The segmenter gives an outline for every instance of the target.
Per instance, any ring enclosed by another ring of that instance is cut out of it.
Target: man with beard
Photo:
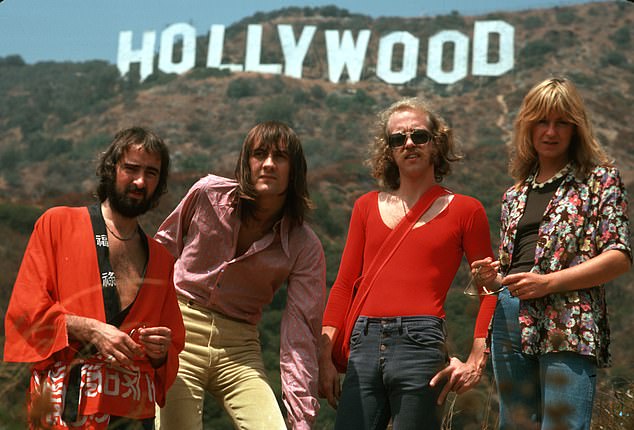
[[[57,207],[47,210],[37,222],[27,247],[14,287],[6,316],[5,361],[32,363],[28,406],[30,428],[80,428],[84,429],[129,428],[152,429],[155,403],[164,404],[166,391],[175,378],[178,367],[178,354],[184,345],[184,329],[172,281],[173,258],[163,247],[143,232],[136,218],[155,206],[166,189],[169,155],[166,145],[155,133],[136,127],[120,131],[101,157],[97,168],[99,204],[81,208]]]

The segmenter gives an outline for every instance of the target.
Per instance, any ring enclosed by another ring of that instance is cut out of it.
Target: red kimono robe
[[[5,325],[6,337],[4,353],[4,361],[33,363],[33,374],[31,380],[31,405],[42,392],[45,382],[54,410],[45,417],[46,422],[54,428],[66,428],[61,416],[64,389],[69,368],[81,346],[78,342],[69,340],[65,320],[66,313],[105,321],[105,313],[101,277],[92,225],[87,208],[56,207],[45,212],[37,222],[27,247],[14,287],[6,315]],[[80,419],[93,415],[107,420],[107,415],[122,416],[141,419],[155,416],[155,404],[164,405],[166,391],[175,379],[178,368],[178,354],[183,349],[185,332],[172,280],[173,257],[159,244],[148,236],[149,256],[144,279],[136,299],[119,328],[127,334],[141,327],[165,326],[171,329],[172,341],[165,364],[154,370],[146,356],[138,359],[130,366],[109,365],[99,354],[86,360],[82,368],[79,410]],[[85,424],[84,428],[102,428],[94,422]]]

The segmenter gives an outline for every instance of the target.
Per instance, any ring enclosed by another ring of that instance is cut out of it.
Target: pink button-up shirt
[[[288,219],[284,218],[274,226],[273,231],[254,243],[244,254],[234,258],[241,222],[236,210],[237,194],[237,181],[209,174],[198,181],[160,227],[156,237],[177,259],[174,270],[174,282],[178,295],[185,299],[234,319],[257,325],[261,317],[263,307],[271,302],[276,291],[287,281],[287,302],[281,322],[280,368],[284,402],[294,429],[309,429],[319,408],[317,397],[318,370],[317,351],[325,298],[325,259],[321,243],[311,228],[305,224],[291,228]]]

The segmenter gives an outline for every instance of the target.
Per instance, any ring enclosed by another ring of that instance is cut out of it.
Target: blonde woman
[[[499,282],[508,287],[500,293],[492,327],[492,359],[500,400],[500,429],[534,427],[536,422],[543,428],[590,429],[597,368],[610,366],[608,323],[604,284],[629,270],[632,259],[626,192],[618,171],[611,163],[594,136],[584,104],[574,85],[568,79],[550,78],[533,87],[525,97],[515,123],[510,172],[516,183],[503,196],[501,215],[501,239],[498,263],[487,259],[472,263],[472,270],[480,284]]]

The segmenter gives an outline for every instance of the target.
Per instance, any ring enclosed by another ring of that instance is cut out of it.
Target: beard
[[[153,201],[146,194],[146,190],[137,188],[135,185],[131,184],[127,186],[123,192],[119,192],[116,188],[114,183],[111,182],[107,188],[107,197],[111,207],[113,210],[127,218],[134,218],[144,214],[152,207]],[[127,196],[128,191],[143,191],[143,198],[140,200],[133,199]]]

